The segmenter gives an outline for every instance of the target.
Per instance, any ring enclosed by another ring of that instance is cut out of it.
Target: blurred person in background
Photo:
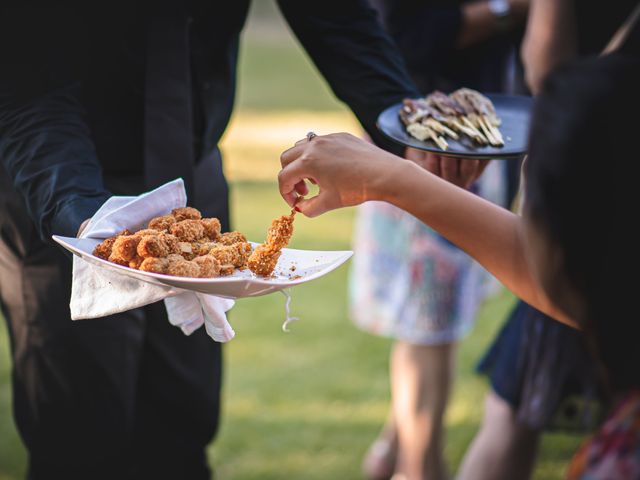
[[[581,331],[556,321],[520,300],[478,368],[490,377],[491,389],[485,398],[484,417],[479,431],[472,442],[461,465],[459,479],[466,480],[529,478],[535,465],[540,437],[545,430],[583,432],[590,431],[597,424],[606,405],[597,365]],[[533,93],[539,92],[550,72],[577,57],[597,54],[601,52],[637,4],[637,0],[612,3],[603,8],[602,2],[565,0],[532,0],[526,31],[521,50],[528,85]]]
[[[518,296],[556,320],[581,329],[598,368],[598,375],[607,397],[607,418],[591,438],[585,441],[571,462],[566,477],[571,480],[628,480],[640,478],[640,350],[637,346],[639,328],[635,319],[637,282],[627,273],[640,268],[640,231],[633,227],[637,212],[636,177],[627,162],[638,154],[634,138],[637,124],[626,121],[629,112],[640,110],[640,31],[638,27],[613,53],[572,62],[555,70],[546,80],[535,105],[531,124],[529,154],[525,167],[523,215],[514,214],[443,181],[409,162],[399,166],[393,156],[350,134],[333,134],[299,142],[280,156],[283,168],[278,176],[281,194],[287,203],[312,218],[328,211],[372,200],[387,201],[415,215],[470,254]],[[294,186],[308,178],[319,184],[319,194],[315,198],[298,199]],[[479,469],[467,478],[487,478],[487,473]],[[522,479],[495,475],[490,478]],[[640,19],[640,5],[634,17]]]
[[[369,449],[363,463],[364,474],[371,479],[389,479],[395,472],[400,478],[440,480],[448,478],[443,453],[443,419],[453,378],[456,343],[469,331],[490,284],[488,276],[480,266],[459,249],[408,213],[382,202],[370,202],[359,208],[354,241],[355,254],[350,280],[351,315],[355,323],[366,332],[395,339],[389,363],[392,403],[386,424]],[[455,2],[415,0],[371,0],[387,29],[401,50],[412,78],[424,95],[436,89],[449,92],[462,86],[486,92],[521,92],[524,84],[516,58],[526,19],[528,0]],[[507,162],[517,167],[517,161],[492,162],[475,184],[463,186],[497,204],[507,204]],[[434,172],[433,165],[422,163],[422,155],[408,157]]]
[[[51,233],[72,237],[111,195],[136,195],[178,177],[184,178],[190,204],[209,217],[219,217],[225,230],[229,229],[228,190],[217,145],[233,110],[239,38],[251,2],[244,0],[220,5],[206,1],[111,4],[97,6],[80,2],[58,2],[54,5],[4,2],[0,8],[0,249],[0,302],[11,342],[14,419],[29,454],[29,479],[173,478],[202,479],[210,476],[205,448],[218,430],[222,359],[220,345],[210,340],[202,329],[187,337],[168,324],[166,311],[160,303],[105,318],[75,322],[70,321],[71,262],[50,239]],[[385,142],[375,127],[376,116],[385,108],[409,96],[419,95],[404,67],[402,59],[365,0],[328,1],[317,9],[293,0],[281,0],[277,3],[292,29],[337,96],[351,108],[375,142],[401,154],[402,150]],[[467,162],[467,171],[442,175],[462,184],[480,173],[481,162]]]

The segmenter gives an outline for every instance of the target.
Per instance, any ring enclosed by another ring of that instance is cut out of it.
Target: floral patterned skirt
[[[354,237],[354,255],[350,280],[350,309],[352,318],[357,326],[371,333],[420,345],[435,345],[455,342],[469,330],[473,323],[477,309],[492,284],[489,274],[466,254],[411,215],[389,204],[381,202],[370,202],[360,207]],[[476,185],[479,194],[497,203],[501,203],[504,193],[504,167],[502,162],[493,161]]]

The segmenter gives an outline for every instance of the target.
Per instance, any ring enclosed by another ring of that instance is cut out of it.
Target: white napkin
[[[137,308],[164,299],[170,323],[180,328],[187,336],[204,324],[207,332],[215,341],[224,342],[231,340],[235,333],[226,318],[226,312],[232,308],[234,304],[232,300],[170,287],[160,286],[137,280],[90,264],[74,255],[73,262],[72,289],[70,306],[72,319],[77,320],[101,317]],[[133,231],[145,227],[150,218],[163,215],[175,208],[184,207],[186,203],[186,194],[182,179],[177,179],[154,190],[135,197],[114,196],[108,199],[91,219],[81,234],[80,238],[93,238],[101,240],[114,235],[126,228]]]

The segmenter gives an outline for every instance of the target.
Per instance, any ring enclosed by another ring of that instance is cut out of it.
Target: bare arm
[[[526,73],[526,79],[529,87],[534,94],[538,93],[546,76],[556,67],[566,62],[576,55],[577,41],[573,0],[531,0],[526,32],[522,45],[521,53]]]
[[[335,134],[316,138],[309,142],[302,141],[281,156],[283,167],[279,177],[280,191],[287,202],[309,216],[316,216],[332,209],[359,204],[369,200],[387,201],[412,214],[472,256],[517,296],[547,314],[567,324],[576,324],[553,304],[533,277],[527,262],[522,218],[445,181],[414,164],[400,159],[348,134]],[[293,187],[303,179],[313,179],[320,187],[319,195],[310,199],[299,199]]]

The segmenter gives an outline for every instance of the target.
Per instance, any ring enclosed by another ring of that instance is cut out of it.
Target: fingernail
[[[297,212],[301,213],[301,211],[299,207],[298,206],[294,206],[294,210]]]

